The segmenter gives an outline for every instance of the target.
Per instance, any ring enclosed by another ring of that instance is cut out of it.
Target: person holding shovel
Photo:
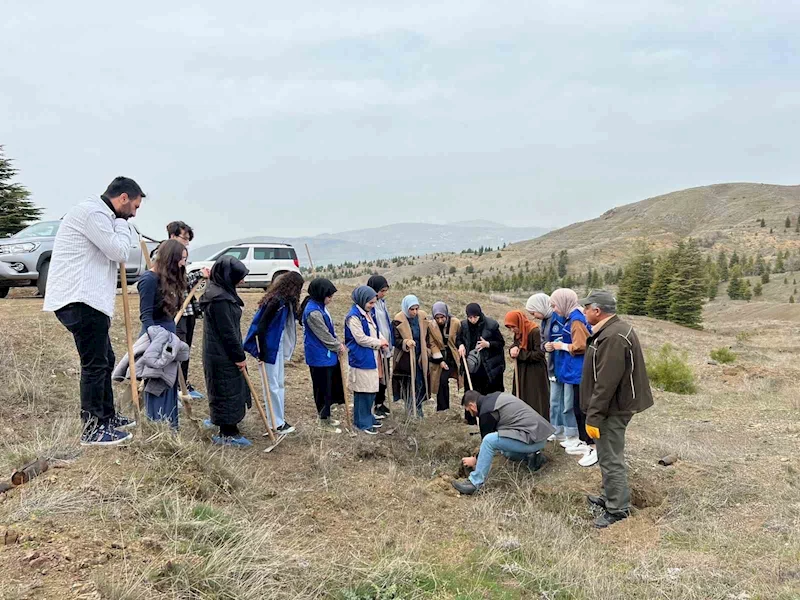
[[[353,304],[345,319],[345,342],[347,347],[349,367],[348,384],[354,395],[353,427],[369,435],[377,435],[377,430],[381,425],[372,412],[375,395],[379,387],[380,350],[389,346],[387,339],[379,337],[376,325],[372,319],[371,313],[374,308],[377,294],[373,289],[367,286],[359,286],[352,293]]]
[[[287,272],[277,277],[261,299],[245,340],[244,349],[265,364],[272,406],[276,421],[273,425],[279,434],[293,433],[296,429],[285,420],[285,361],[290,360],[296,346],[296,322],[299,317],[299,304],[304,280],[302,274],[295,272]]]
[[[246,356],[243,348],[240,328],[243,302],[236,292],[236,286],[243,281],[249,271],[240,260],[228,255],[221,255],[211,269],[209,282],[200,300],[200,304],[205,316],[203,343],[203,362],[211,423],[219,427],[219,434],[211,438],[215,444],[245,447],[253,444],[239,432],[238,425],[244,418],[247,408],[251,406],[251,396],[246,379]]]
[[[304,351],[306,363],[309,367],[314,398],[318,414],[320,428],[335,433],[341,433],[340,422],[331,418],[331,408],[333,404],[341,404],[345,402],[340,362],[347,348],[336,338],[333,322],[328,307],[338,289],[330,280],[323,278],[316,278],[309,283],[307,296],[300,307],[301,321],[304,331]]]
[[[135,180],[125,177],[116,177],[102,195],[85,201],[70,209],[63,219],[55,239],[50,263],[48,283],[43,310],[55,313],[59,321],[73,336],[81,363],[80,396],[80,414],[84,425],[80,445],[112,446],[130,441],[133,435],[123,430],[136,425],[134,421],[117,413],[114,404],[111,378],[115,360],[109,332],[114,310],[119,268],[118,264],[126,262],[132,245],[132,232],[127,220],[135,216],[145,194]]]
[[[447,305],[441,301],[433,304],[432,310],[433,320],[429,326],[431,348],[430,369],[431,392],[436,391],[437,405],[437,411],[444,411],[450,408],[450,390],[449,383],[450,379],[455,379],[459,390],[462,386],[462,376],[459,369],[459,356],[456,345],[456,339],[460,326],[460,320],[452,316]]]
[[[392,323],[394,330],[394,366],[393,386],[395,394],[406,399],[407,414],[423,418],[423,403],[428,397],[428,370],[430,350],[428,346],[428,330],[429,324],[426,313],[421,310],[418,298],[414,295],[407,295],[401,302],[402,311],[395,316]]]
[[[379,390],[375,399],[375,415],[378,419],[382,419],[389,415],[390,411],[386,405],[386,392],[390,379],[390,360],[392,353],[391,349],[394,345],[394,333],[387,307],[385,298],[389,290],[389,285],[386,278],[374,273],[368,280],[367,285],[377,293],[376,304],[372,316],[380,335],[389,341],[390,347],[381,351],[382,371]]]

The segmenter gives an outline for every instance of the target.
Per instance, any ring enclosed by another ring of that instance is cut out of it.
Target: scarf
[[[530,332],[538,327],[535,323],[528,319],[524,313],[519,310],[515,310],[506,314],[505,319],[505,327],[513,326],[519,328],[519,333],[515,334],[515,338],[519,343],[519,347],[524,350],[531,350],[528,346]]]
[[[216,261],[212,267],[210,274],[210,283],[214,285],[208,288],[201,299],[201,304],[206,304],[215,298],[221,296],[225,296],[236,303],[240,306],[244,306],[244,302],[238,295],[236,289],[236,285],[242,281],[249,272],[249,271],[241,261],[229,255],[222,255]],[[213,287],[217,287],[216,293]]]
[[[530,296],[526,304],[526,309],[529,313],[538,312],[544,315],[544,319],[549,319],[552,313],[552,308],[550,303],[551,297],[544,293],[538,293]]]
[[[361,309],[366,310],[366,304],[377,296],[376,292],[371,288],[367,286],[359,286],[352,292],[352,299]]]
[[[439,315],[445,316],[449,319],[450,315],[448,306],[444,302],[440,301],[433,304],[432,311],[432,315],[434,318]]]
[[[389,284],[387,280],[384,276],[378,274],[374,274],[367,280],[367,286],[373,289],[376,293],[381,291],[382,289],[389,288]]]
[[[408,295],[402,300],[401,307],[403,312],[406,316],[410,318],[409,314],[409,310],[415,306],[419,307],[420,303],[418,299],[415,295]]]
[[[569,318],[570,314],[579,307],[577,295],[573,290],[566,288],[559,288],[553,292],[551,299],[552,305],[561,316],[565,318]]]

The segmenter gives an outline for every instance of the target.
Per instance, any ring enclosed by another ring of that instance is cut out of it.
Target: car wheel
[[[7,297],[9,293],[10,289],[9,287],[0,287],[0,299]]]
[[[38,277],[36,284],[37,289],[40,295],[43,296],[45,295],[50,263],[49,259],[40,265]]]

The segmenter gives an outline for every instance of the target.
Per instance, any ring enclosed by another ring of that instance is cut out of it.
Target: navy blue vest
[[[263,314],[265,306],[260,307],[255,313],[243,345],[245,351],[257,358],[259,357],[258,348],[259,344],[262,349],[266,349],[266,362],[269,364],[275,364],[280,345],[281,337],[285,328],[287,319],[291,313],[291,309],[284,303],[278,309],[275,313],[269,325],[264,339],[260,339],[256,342],[258,324]]]
[[[302,320],[304,328],[304,346],[305,360],[308,365],[312,367],[329,367],[334,366],[338,363],[337,353],[328,349],[319,339],[309,327],[307,321],[312,312],[317,311],[321,312],[325,323],[331,335],[335,337],[334,327],[330,317],[321,304],[313,299],[309,299],[302,316]]]
[[[557,380],[561,383],[573,384],[574,385],[580,384],[583,366],[584,358],[583,354],[572,356],[569,351],[561,350],[555,352],[555,371]],[[556,326],[555,322],[550,336],[554,339],[560,338],[563,343],[568,344],[572,344],[571,327],[575,320],[582,323],[591,334],[591,328],[581,310],[575,309],[569,316],[568,320],[560,327],[557,335],[555,334]]]
[[[357,305],[354,304],[345,318],[345,342],[348,349],[348,362],[351,367],[366,370],[373,369],[377,369],[377,364],[374,351],[372,348],[359,345],[355,340],[351,333],[347,323],[350,318],[354,316],[358,318],[361,322],[364,333],[368,336],[370,335],[369,323],[366,317],[362,314]]]

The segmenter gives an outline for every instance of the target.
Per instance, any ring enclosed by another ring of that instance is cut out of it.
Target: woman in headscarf
[[[437,394],[437,411],[449,410],[450,393],[449,380],[454,378],[460,391],[462,377],[459,373],[458,362],[458,352],[456,344],[456,339],[460,326],[460,320],[452,316],[447,305],[442,301],[434,303],[432,309],[433,321],[429,327],[429,337],[431,349],[430,370],[431,391],[435,390]]]
[[[428,324],[426,312],[420,310],[420,303],[415,295],[407,295],[402,301],[401,306],[402,310],[393,319],[394,336],[393,389],[396,397],[405,397],[407,414],[423,418],[423,402],[429,397],[427,376],[428,372],[428,362],[430,350],[428,346]],[[412,350],[415,358],[414,373],[416,398],[412,398],[412,362],[411,358]]]
[[[540,321],[539,325],[541,333],[541,348],[542,352],[546,353],[548,377],[551,382],[555,380],[554,362],[551,353],[547,353],[545,346],[547,342],[551,341],[551,333],[554,320],[553,311],[550,302],[550,296],[545,293],[540,292],[530,296],[526,304],[526,311],[536,319]]]
[[[376,436],[380,423],[374,416],[372,410],[375,395],[379,387],[379,353],[382,348],[388,347],[388,342],[384,339],[379,338],[377,328],[372,318],[372,310],[375,306],[376,292],[368,286],[360,286],[353,291],[352,298],[354,303],[345,318],[345,340],[348,352],[349,372],[348,383],[354,394],[353,427],[368,434]]]
[[[343,404],[345,400],[339,360],[346,348],[336,337],[333,323],[328,307],[338,289],[326,278],[318,278],[311,281],[308,287],[308,295],[304,300],[300,308],[301,320],[304,330],[304,344],[305,360],[310,370],[314,398],[318,414],[320,428],[335,433],[342,433],[338,427],[339,421],[331,418],[331,405],[336,404]]]
[[[236,286],[248,275],[248,270],[240,260],[228,255],[223,255],[217,259],[210,273],[210,279],[200,301],[205,317],[203,344],[203,360],[211,423],[219,427],[219,435],[212,437],[213,443],[240,446],[251,446],[251,442],[240,433],[238,426],[245,416],[246,408],[251,406],[251,397],[246,380],[246,358],[242,343],[240,324],[244,303],[236,292]]]
[[[381,350],[380,356],[382,369],[381,373],[379,390],[375,399],[375,416],[379,419],[385,418],[390,412],[385,403],[386,399],[386,392],[390,376],[390,360],[394,343],[393,329],[385,300],[389,287],[387,279],[379,274],[373,274],[366,284],[377,293],[376,303],[372,315],[380,336],[389,341],[390,347]]]
[[[544,346],[548,352],[554,352],[555,373],[556,381],[552,383],[550,400],[551,422],[556,429],[555,437],[569,454],[589,454],[590,446],[579,438],[578,414],[580,410],[579,389],[587,340],[590,334],[590,327],[583,313],[580,309],[576,293],[572,289],[561,288],[554,291],[551,297],[551,306],[554,312],[559,318],[558,322],[554,322],[551,332],[551,340]]]
[[[512,393],[521,399],[543,417],[549,421],[550,407],[546,355],[542,348],[540,330],[537,324],[532,321],[520,310],[515,310],[506,314],[504,325],[514,333],[514,342],[509,351],[510,358],[516,361],[519,384],[518,390],[516,377],[512,389]]]
[[[300,319],[299,304],[304,280],[302,274],[295,272],[287,272],[275,278],[261,299],[245,339],[244,347],[246,351],[265,364],[272,408],[276,420],[272,425],[280,435],[293,433],[296,429],[285,420],[285,362],[290,360],[296,346],[296,321]]]

